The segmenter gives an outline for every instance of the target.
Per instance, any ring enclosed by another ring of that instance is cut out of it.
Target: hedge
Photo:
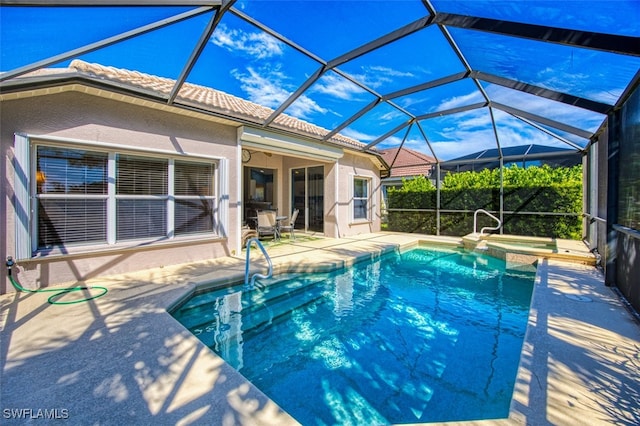
[[[548,167],[530,168],[539,170],[519,169],[515,167],[505,170],[505,175],[510,174],[509,182],[520,181],[523,186],[504,186],[504,212],[510,212],[504,214],[503,232],[511,234],[572,239],[580,239],[582,235],[582,186],[580,169],[576,167],[562,170],[552,169]],[[500,189],[495,187],[494,171],[460,173],[464,177],[456,179],[455,185],[446,186],[446,177],[441,189],[441,210],[462,210],[471,212],[440,212],[440,235],[461,236],[473,232],[473,210],[482,209],[496,212],[500,211]],[[424,185],[425,178],[418,178],[418,183],[406,183],[400,190],[390,190],[388,194],[388,229],[393,231],[434,234],[437,230],[436,212],[394,211],[392,209],[422,209],[435,210],[437,194],[433,186]],[[495,225],[495,221],[481,214],[478,218],[478,228]],[[573,214],[569,216],[555,215],[537,215],[536,212],[568,213]],[[462,188],[457,183],[464,180],[473,187]],[[534,186],[530,183],[542,181],[548,185]],[[476,187],[479,180],[491,187]],[[481,175],[473,181],[472,173]]]

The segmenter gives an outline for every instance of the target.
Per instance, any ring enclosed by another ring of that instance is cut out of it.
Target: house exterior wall
[[[341,238],[340,229],[347,227],[346,218],[340,215],[339,200],[339,190],[338,183],[341,179],[339,174],[340,170],[339,164],[344,160],[344,157],[337,161],[338,163],[325,164],[325,189],[324,210],[325,214],[324,223],[324,232],[325,236],[333,238]]]
[[[238,151],[235,128],[217,123],[76,92],[63,92],[51,95],[3,101],[0,128],[0,145],[4,155],[0,170],[5,182],[1,186],[0,210],[4,219],[0,223],[0,248],[2,259],[15,255],[16,239],[16,199],[14,195],[14,133],[21,133],[73,141],[78,147],[88,149],[94,144],[108,144],[139,150],[143,156],[145,150],[185,156],[213,157],[226,159],[228,188],[218,190],[218,196],[228,197],[228,212],[223,236],[177,238],[158,243],[124,248],[98,249],[72,254],[45,256],[28,260],[19,260],[14,272],[23,286],[32,288],[64,283],[77,283],[95,276],[115,274],[230,255],[236,250],[240,225],[239,202],[234,187],[240,180],[238,173]],[[2,267],[0,293],[14,291],[6,278],[6,270]]]
[[[291,211],[290,174],[292,168],[324,165],[325,192],[324,197],[324,236],[337,238],[380,230],[380,172],[369,156],[345,151],[344,156],[335,162],[300,157],[303,153],[293,154],[255,152],[247,164],[240,161],[241,143],[235,123],[224,124],[203,115],[178,113],[170,107],[159,107],[143,102],[133,102],[124,95],[85,93],[76,89],[67,91],[59,90],[40,96],[4,98],[1,105],[0,146],[4,155],[0,168],[4,181],[0,188],[0,210],[4,219],[0,223],[0,257],[12,256],[18,261],[12,272],[26,288],[40,288],[62,284],[76,284],[97,276],[118,274],[238,254],[242,248],[240,242],[243,201],[243,166],[271,168],[277,170],[276,205],[281,215],[289,215]],[[56,144],[60,143],[86,150],[105,148],[135,152],[143,156],[155,156],[205,159],[226,164],[224,176],[218,176],[217,199],[224,199],[228,209],[222,218],[224,230],[217,235],[198,235],[187,237],[166,238],[142,244],[122,244],[73,247],[63,252],[39,254],[31,258],[18,259],[16,255],[16,209],[20,207],[15,192],[15,133],[26,135],[33,141]],[[369,220],[352,221],[354,176],[366,177],[370,183]],[[15,291],[7,279],[7,270],[1,268],[0,294]]]
[[[336,237],[344,237],[380,231],[381,227],[380,207],[381,201],[381,193],[380,174],[368,157],[346,152],[343,158],[339,160],[336,173],[337,182],[335,183],[337,199],[335,203],[338,219],[336,223]],[[353,187],[354,177],[369,179],[370,185],[369,190],[368,220],[353,220]]]

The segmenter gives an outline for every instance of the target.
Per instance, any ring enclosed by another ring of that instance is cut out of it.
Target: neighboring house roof
[[[480,151],[453,159],[441,163],[440,167],[444,170],[453,170],[458,171],[473,170],[487,168],[496,168],[500,167],[500,154],[501,152],[503,161],[512,162],[525,162],[537,160],[546,161],[551,161],[556,164],[566,166],[571,166],[581,162],[582,154],[579,150],[575,149],[554,147],[535,144],[529,144],[509,147],[503,147],[500,151],[496,148]]]
[[[390,167],[390,178],[410,177],[422,175],[428,176],[431,174],[432,166],[436,162],[435,158],[417,151],[406,148],[393,148],[379,151],[382,157]]]
[[[89,63],[79,60],[73,60],[67,69],[41,69],[19,78],[14,78],[12,82],[17,82],[32,79],[36,80],[59,79],[64,82],[64,77],[86,77],[121,89],[123,86],[142,95],[151,95],[156,97],[158,101],[167,100],[177,81],[171,79],[129,70]],[[273,114],[274,110],[212,88],[184,82],[174,102],[175,106],[184,105],[198,107],[204,111],[220,115],[227,118],[236,118],[241,123],[263,126],[266,120]],[[267,127],[309,136],[316,139],[323,139],[329,134],[328,130],[285,114],[281,114]],[[362,150],[365,144],[339,134],[335,134],[326,141],[345,147]],[[3,93],[10,91],[7,86],[11,84],[12,80],[8,80],[3,88]],[[374,150],[370,150],[374,155]]]
[[[579,154],[579,150],[532,144],[527,145],[521,145],[501,148],[502,156],[505,157],[525,157],[530,156],[532,157],[539,154],[555,154],[559,155],[568,154]],[[443,162],[442,164],[451,163],[458,163],[465,160],[488,159],[494,159],[499,158],[499,152],[497,148],[493,148],[473,153]]]

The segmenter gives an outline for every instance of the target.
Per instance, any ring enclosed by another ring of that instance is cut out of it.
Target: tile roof
[[[381,150],[380,154],[390,167],[390,177],[408,177],[422,175],[429,176],[431,172],[432,166],[436,162],[435,158],[407,148],[391,148],[393,149]]]
[[[254,123],[260,126],[272,114],[274,110],[215,89],[203,86],[184,82],[176,98],[177,103],[195,105],[207,110]],[[71,62],[69,69],[78,73],[152,92],[168,98],[176,82],[172,79],[155,76],[149,74],[82,61],[76,59]],[[328,134],[328,130],[285,114],[279,114],[269,127],[293,132],[317,138],[322,138]],[[365,144],[342,135],[337,134],[329,139],[330,142],[353,148],[363,148]]]

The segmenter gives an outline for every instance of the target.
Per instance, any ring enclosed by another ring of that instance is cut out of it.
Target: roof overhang
[[[383,172],[382,175],[384,177],[390,173],[390,167],[380,152],[373,150],[366,150],[360,151],[356,150],[351,152],[353,155],[367,157],[371,160],[378,169]]]
[[[241,146],[260,150],[266,152],[278,153],[302,158],[334,162],[344,156],[344,149],[301,138],[297,138],[287,135],[247,126],[242,126],[238,128],[238,138]]]
[[[165,100],[150,93],[133,90],[128,86],[109,82],[96,78],[74,73],[63,73],[50,75],[33,77],[24,77],[0,83],[0,102],[2,102],[58,94],[66,92],[75,92],[154,109],[205,120],[225,125],[238,126],[238,121],[234,119],[191,108],[182,107],[176,104],[168,105]]]
[[[266,141],[295,141],[299,146],[295,148],[289,144],[269,146],[269,152],[295,152],[302,157],[321,159],[325,161],[334,161],[344,155],[344,149],[354,152],[359,152],[371,158],[375,163],[379,162],[378,155],[361,147],[344,145],[321,137],[307,137],[306,132],[299,133],[292,130],[280,129],[276,131],[266,130],[257,130],[254,126],[264,125],[245,117],[219,111],[185,100],[176,101],[169,104],[162,94],[143,88],[82,73],[67,70],[21,77],[0,82],[0,101],[6,101],[73,91],[160,110],[199,118],[230,126],[244,128],[272,135],[274,137],[254,137],[250,143],[262,143]],[[260,149],[267,150],[263,144]]]

